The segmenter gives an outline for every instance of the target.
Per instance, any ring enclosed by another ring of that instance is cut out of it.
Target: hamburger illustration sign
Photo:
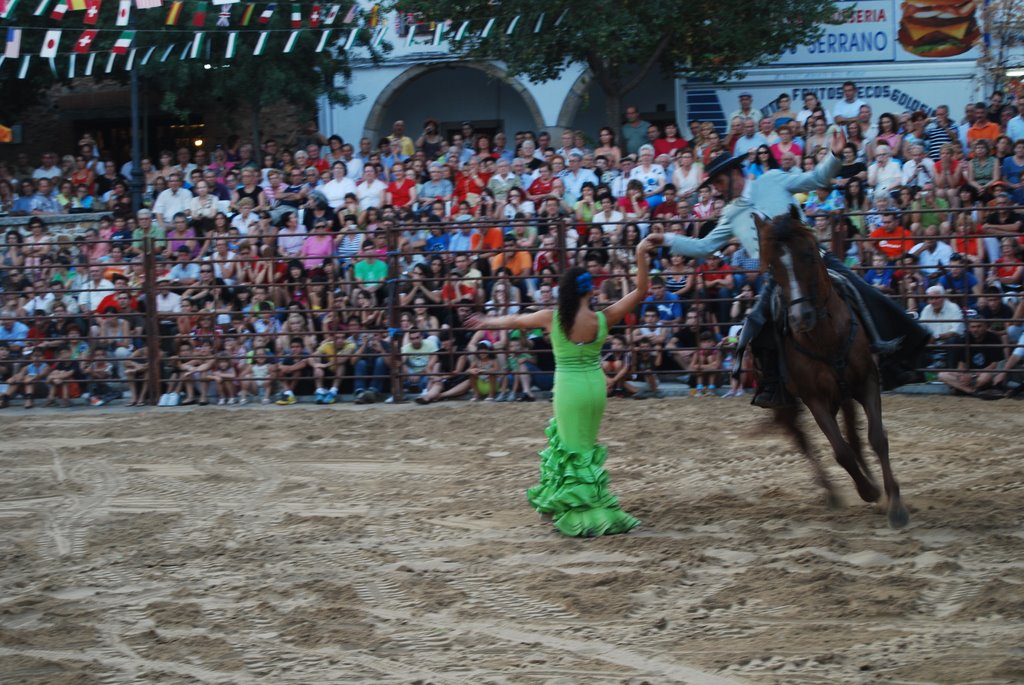
[[[919,57],[936,58],[955,56],[970,51],[980,38],[981,34],[976,18],[976,0],[907,0],[901,3],[901,15],[898,40],[904,50]]]
[[[957,57],[971,59],[977,56],[971,53],[979,42],[981,35],[978,19],[978,0],[862,0],[855,2],[837,2],[840,11],[835,24],[823,25],[823,34],[815,41],[784,53],[774,64],[780,65],[795,64],[875,63],[915,61],[930,59]]]

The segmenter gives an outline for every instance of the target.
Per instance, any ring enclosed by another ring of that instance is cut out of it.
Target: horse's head
[[[811,330],[825,314],[825,300],[831,286],[814,232],[802,222],[798,209],[793,205],[789,213],[780,215],[768,221],[755,217],[759,238],[761,268],[770,270],[779,287],[782,301],[787,313],[790,326],[794,332],[806,332]]]

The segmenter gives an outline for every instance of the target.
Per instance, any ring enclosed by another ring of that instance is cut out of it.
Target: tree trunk
[[[617,142],[621,145],[621,125],[624,120],[624,112],[622,108],[622,95],[618,90],[612,91],[603,88],[606,99],[606,117],[607,125],[613,128]]]
[[[261,152],[260,120],[261,106],[260,98],[256,97],[251,103],[251,114],[252,140],[254,148],[254,156],[262,166]]]

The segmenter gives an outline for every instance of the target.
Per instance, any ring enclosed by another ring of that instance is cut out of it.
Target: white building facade
[[[930,114],[940,103],[950,106],[953,118],[960,117],[964,105],[985,96],[977,65],[981,52],[977,46],[957,56],[938,58],[918,57],[900,45],[901,0],[862,0],[838,4],[853,11],[845,23],[829,26],[820,40],[787,53],[770,66],[751,68],[744,77],[721,85],[670,79],[654,71],[622,103],[636,105],[644,119],[657,123],[676,121],[683,130],[690,119],[712,120],[724,131],[727,114],[736,109],[739,92],[751,92],[755,107],[769,115],[780,92],[789,93],[798,109],[803,91],[814,90],[828,110],[841,98],[841,83],[852,79],[859,87],[859,97],[873,107],[874,114],[921,109]],[[556,137],[565,128],[584,131],[593,141],[605,120],[605,98],[582,65],[569,65],[558,79],[539,84],[509,74],[502,63],[461,61],[452,55],[443,39],[435,46],[433,32],[423,25],[412,37],[395,15],[388,18],[385,38],[395,47],[380,65],[352,55],[352,79],[345,85],[357,101],[345,108],[323,103],[320,114],[321,131],[340,134],[348,143],[367,136],[375,147],[380,138],[388,134],[394,121],[404,119],[408,136],[418,137],[427,118],[440,121],[442,132],[454,132],[465,120],[484,131],[546,130]]]

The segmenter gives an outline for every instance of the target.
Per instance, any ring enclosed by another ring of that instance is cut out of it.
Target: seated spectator
[[[912,233],[899,224],[897,214],[892,211],[886,211],[881,214],[883,224],[869,234],[869,248],[873,251],[882,253],[890,264],[894,263],[896,259],[909,252],[914,245]]]
[[[964,330],[962,309],[947,298],[945,288],[941,285],[934,285],[927,288],[925,292],[927,299],[927,305],[920,310],[918,317],[918,322],[931,333],[933,343],[943,348],[947,348],[961,342]],[[950,368],[950,359],[947,351],[941,349],[933,352],[932,360],[930,366],[934,368]]]
[[[646,387],[640,389],[633,395],[634,399],[646,399],[652,397],[660,398],[664,396],[664,392],[659,389],[658,384],[657,370],[663,365],[663,344],[658,340],[648,335],[634,337],[633,371],[638,380],[641,379],[646,383]]]
[[[937,227],[931,226],[924,230],[923,241],[910,248],[909,253],[915,255],[922,272],[930,279],[938,277],[942,269],[948,265],[951,257],[954,253],[953,249],[947,242],[938,240],[939,231]]]
[[[633,385],[629,383],[629,378],[632,371],[632,354],[629,350],[625,338],[621,335],[609,336],[608,350],[602,357],[602,368],[605,374],[607,393],[607,397],[630,397],[636,394],[637,390]]]
[[[716,343],[714,332],[705,329],[699,335],[697,348],[690,360],[689,370],[691,374],[691,397],[716,397],[716,383],[722,369],[722,360],[721,351]]]
[[[969,314],[968,335],[963,344],[954,351],[955,370],[939,372],[938,379],[960,394],[974,394],[980,391],[994,386],[999,376],[998,366],[1004,359],[1004,350],[1000,337],[987,329],[989,325],[975,313]]]
[[[954,253],[950,256],[946,272],[938,278],[938,282],[945,290],[946,296],[957,302],[961,307],[974,308],[977,302],[977,296],[981,294],[982,283],[967,267],[967,261],[963,255],[958,253]]]
[[[888,194],[902,184],[902,172],[900,163],[892,157],[892,149],[887,145],[877,145],[874,158],[876,160],[869,165],[867,182],[873,197]]]

